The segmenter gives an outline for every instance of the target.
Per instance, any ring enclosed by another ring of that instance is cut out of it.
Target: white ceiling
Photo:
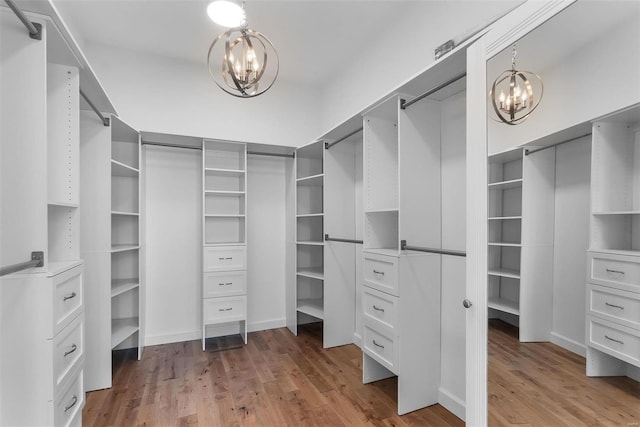
[[[319,84],[332,75],[361,48],[373,42],[392,23],[419,7],[428,9],[430,1],[378,0],[371,1],[333,0],[248,0],[246,6],[249,27],[261,32],[271,39],[280,57],[280,76],[284,79]],[[215,37],[226,29],[211,22],[206,14],[207,0],[53,0],[56,6],[74,34],[87,45],[102,44],[147,52],[204,64],[209,45]]]

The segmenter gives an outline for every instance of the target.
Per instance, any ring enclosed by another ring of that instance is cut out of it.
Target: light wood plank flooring
[[[640,426],[640,383],[625,377],[588,378],[585,374],[586,362],[584,358],[551,343],[519,343],[517,328],[498,320],[491,320],[489,331],[488,400],[489,408],[488,420],[490,426],[530,425],[535,426]]]

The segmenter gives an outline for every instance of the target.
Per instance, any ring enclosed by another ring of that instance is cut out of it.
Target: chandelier
[[[243,19],[239,26],[232,28],[217,36],[210,46],[207,57],[208,69],[216,85],[226,92],[234,96],[245,98],[258,96],[272,87],[277,77],[279,69],[279,57],[272,43],[265,35],[248,27],[246,19]],[[244,3],[242,8],[244,12]]]
[[[520,71],[516,69],[516,47],[514,44],[512,52],[512,68],[501,73],[495,80],[489,93],[489,97],[492,104],[493,110],[497,117],[492,119],[511,125],[515,125],[523,122],[537,107],[541,100],[543,92],[543,86],[542,79],[537,74],[527,71]]]

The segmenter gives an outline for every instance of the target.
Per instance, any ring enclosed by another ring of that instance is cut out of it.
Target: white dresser
[[[82,261],[64,263],[49,263],[49,272],[32,274],[16,274],[4,277],[1,282],[2,288],[1,336],[2,358],[0,362],[2,379],[2,406],[0,426],[78,426],[82,424],[82,411],[85,401],[83,386],[84,344],[83,268]]]

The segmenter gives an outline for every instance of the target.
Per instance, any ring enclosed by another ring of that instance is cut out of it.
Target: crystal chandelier
[[[245,18],[240,26],[230,29],[216,37],[210,46],[207,57],[208,69],[215,83],[224,91],[234,96],[245,98],[258,96],[272,87],[277,77],[279,69],[279,60],[278,55],[270,40],[263,34],[247,27],[247,22]]]
[[[489,93],[489,97],[495,114],[498,119],[491,117],[495,120],[511,125],[515,125],[523,122],[537,107],[541,100],[543,92],[543,86],[542,79],[537,74],[527,71],[520,71],[516,69],[516,47],[514,44],[512,54],[512,68],[501,73],[495,80]]]

